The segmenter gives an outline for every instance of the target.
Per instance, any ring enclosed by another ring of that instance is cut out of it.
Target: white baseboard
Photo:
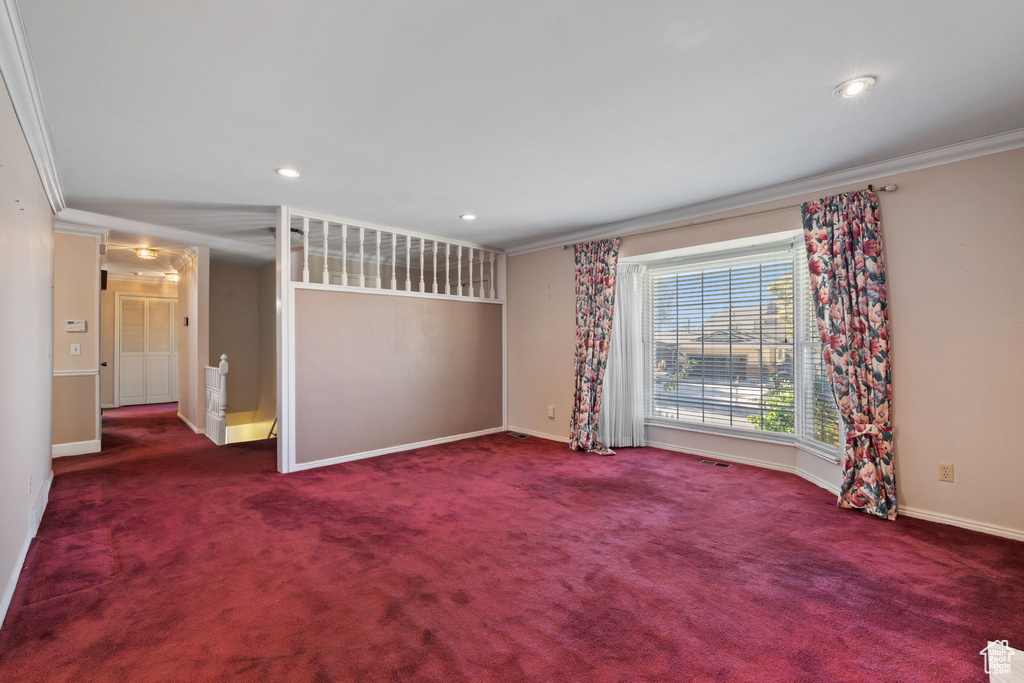
[[[1007,527],[971,520],[960,517],[899,505],[898,513],[905,516],[954,526],[970,530],[1020,541],[1024,541],[1024,531]]]
[[[569,443],[569,439],[568,436],[562,436],[516,427],[509,427],[507,431],[517,432],[540,438],[563,443]]]
[[[97,453],[101,451],[101,439],[95,439],[93,440],[56,444],[52,445],[52,457],[61,457]]]
[[[26,537],[20,550],[11,574],[8,578],[3,592],[0,596],[0,625],[4,622],[14,594],[31,542],[36,535],[48,502],[49,493],[53,480],[53,472],[51,471],[36,497],[29,511],[29,522]]]
[[[197,434],[205,434],[205,429],[199,429],[192,423],[183,415],[178,411],[177,415],[181,420]]]
[[[303,463],[295,463],[293,471],[299,471],[328,466],[398,452],[405,451],[467,439],[506,431],[503,426],[474,432],[461,434],[413,443],[384,448],[309,462]]]
[[[116,405],[114,404],[101,404],[101,409],[111,409],[116,407]]]

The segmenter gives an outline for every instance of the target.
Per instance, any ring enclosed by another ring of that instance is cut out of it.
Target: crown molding
[[[0,69],[12,103],[53,213],[57,213],[66,208],[64,193],[57,169],[53,147],[46,121],[20,11],[16,0],[3,0],[0,12]]]
[[[166,276],[150,275],[142,275],[138,276],[121,273],[115,273],[108,271],[108,281],[137,282],[144,282],[170,284],[176,284],[166,280]]]
[[[516,255],[574,243],[639,232],[715,213],[748,207],[756,204],[789,198],[811,192],[823,191],[845,185],[873,181],[881,177],[923,169],[1024,147],[1024,129],[1015,130],[893,158],[887,160],[715,199],[574,232],[514,245],[505,249],[507,255]]]
[[[57,217],[58,221],[128,233],[161,238],[167,241],[197,247],[205,247],[235,254],[255,257],[271,261],[275,260],[274,247],[249,244],[232,237],[214,235],[127,219],[69,208],[62,211]]]
[[[194,258],[198,256],[198,252],[193,247],[189,246],[184,249],[172,263],[172,267],[177,271],[181,271],[183,267],[187,264]]]

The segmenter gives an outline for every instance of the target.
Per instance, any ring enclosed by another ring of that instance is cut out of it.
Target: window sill
[[[792,435],[733,428],[722,426],[714,426],[657,418],[645,418],[644,426],[658,427],[742,439],[764,443],[792,446],[834,464],[839,464],[838,446],[836,452],[830,453],[827,447],[799,439]]]

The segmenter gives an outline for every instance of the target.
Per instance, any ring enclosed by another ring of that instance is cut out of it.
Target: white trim
[[[263,246],[247,242],[233,237],[228,237],[121,218],[74,209],[65,208],[56,216],[60,221],[82,225],[104,228],[115,231],[162,238],[169,242],[221,250],[236,254],[251,256],[271,262],[274,253]]]
[[[293,289],[328,291],[397,296],[455,301],[474,303],[504,304],[506,300],[476,297],[435,294],[431,292],[420,292],[412,290],[396,290],[346,285],[326,285],[319,283],[292,282]]]
[[[929,511],[903,505],[898,505],[898,514],[917,519],[954,526],[970,530],[1020,541],[1024,541],[1024,530],[1014,529],[1009,527],[981,522],[947,514]]]
[[[811,177],[711,200],[557,236],[532,241],[506,248],[506,254],[517,255],[538,250],[617,235],[626,235],[694,218],[819,191],[823,191],[849,184],[874,181],[881,177],[914,171],[1024,147],[1024,128],[1010,131],[897,157],[836,172]]]
[[[116,407],[114,404],[102,404],[100,409],[112,409]]]
[[[108,270],[108,281],[133,282],[145,282],[156,283],[175,284],[166,280],[166,276],[162,275],[127,275],[123,273],[115,273]]]
[[[293,290],[291,286],[291,252],[290,213],[287,207],[282,206],[277,209],[275,238],[276,242],[276,362],[277,384],[276,410],[277,420],[277,470],[282,473],[290,473],[294,467],[294,433],[293,414],[295,394],[292,349],[294,345],[294,327],[292,323]]]
[[[67,223],[61,221],[55,220],[54,225],[54,232],[58,233],[89,237],[99,238],[101,243],[105,243],[109,237],[109,230],[104,228]]]
[[[172,267],[177,271],[179,271],[193,259],[198,256],[198,252],[191,246],[187,246],[172,262]],[[165,277],[163,281],[167,281]]]
[[[557,442],[568,444],[570,440],[568,436],[562,436],[511,426],[507,430],[507,431],[520,433]]]
[[[647,447],[653,447],[678,452],[734,463],[754,466],[762,468],[794,474],[799,474],[795,466],[761,459],[725,454],[713,451],[680,446],[662,442],[647,440]]]
[[[205,429],[199,429],[192,423],[180,412],[178,412],[177,415],[190,429],[197,434],[204,435],[205,433]]]
[[[27,39],[19,8],[16,0],[3,0],[3,10],[0,14],[0,69],[18,119],[52,211],[55,215],[66,207],[62,184],[58,173],[53,146],[46,121]]]
[[[55,444],[52,445],[52,458],[62,457],[96,453],[101,451],[101,439],[93,439],[84,441]]]
[[[93,370],[71,371],[54,371],[52,375],[55,377],[90,376],[95,376],[99,374],[99,369]]]
[[[290,217],[297,217],[339,225],[346,225],[350,227],[361,227],[376,231],[386,232],[392,234],[442,242],[499,253],[504,253],[501,249],[481,244],[438,236],[433,234],[423,233],[361,221],[352,220],[293,208],[289,208]],[[289,231],[291,226],[289,220]]]
[[[418,442],[383,448],[304,463],[295,463],[294,470],[299,471],[338,464],[346,462],[399,452],[407,451],[447,443],[498,433],[505,431],[504,426]]]
[[[836,446],[836,454],[827,454],[827,448],[805,440],[800,439],[795,435],[757,430],[696,423],[684,423],[665,418],[645,418],[644,426],[669,429],[680,431],[702,433],[717,436],[747,440],[778,445],[792,446],[833,464],[837,464],[841,461],[840,452],[840,446]]]
[[[0,624],[3,624],[13,597],[31,542],[36,535],[43,516],[48,503],[48,499],[54,476],[52,469],[48,476],[29,511],[29,518],[28,533],[16,560],[11,574],[7,579],[3,594],[0,598]]]

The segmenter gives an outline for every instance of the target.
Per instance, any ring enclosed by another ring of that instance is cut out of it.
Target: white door
[[[167,298],[136,296],[119,294],[117,302],[118,329],[116,334],[118,350],[116,373],[117,379],[117,405],[131,405],[177,401],[177,349],[174,325],[176,300]]]

